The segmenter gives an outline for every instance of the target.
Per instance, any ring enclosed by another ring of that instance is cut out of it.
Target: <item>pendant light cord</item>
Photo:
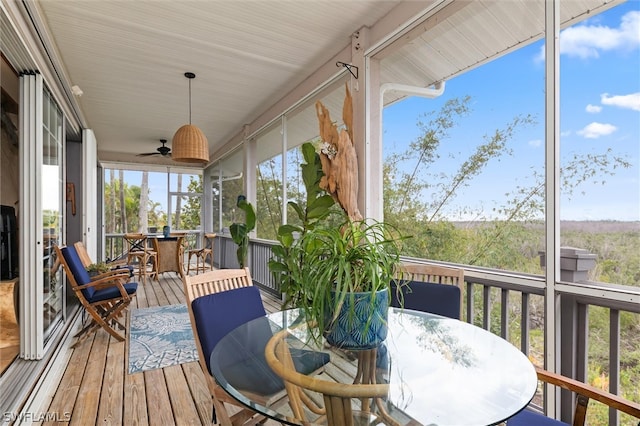
[[[192,95],[191,80],[195,78],[197,76],[192,72],[185,72],[184,76],[188,79],[189,83],[189,125],[193,124],[192,123]]]
[[[189,83],[189,123],[191,126],[192,122],[192,110],[191,101],[192,103],[191,96],[191,78],[188,79]]]

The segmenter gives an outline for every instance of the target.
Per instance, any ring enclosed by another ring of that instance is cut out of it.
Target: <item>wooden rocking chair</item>
[[[92,281],[81,260],[74,246],[65,247],[55,246],[56,254],[62,265],[72,288],[85,310],[91,317],[90,323],[83,327],[75,336],[79,340],[72,346],[74,347],[90,334],[88,333],[101,327],[119,341],[123,341],[124,337],[115,328],[125,329],[125,325],[119,321],[124,309],[128,307],[137,290],[137,282],[127,283],[130,273],[126,270],[120,271],[112,271]]]

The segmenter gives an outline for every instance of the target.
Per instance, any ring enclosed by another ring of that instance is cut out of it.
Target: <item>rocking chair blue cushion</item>
[[[254,286],[249,286],[211,294],[197,298],[191,303],[197,331],[204,355],[210,354],[217,343],[229,332],[253,320],[257,320],[243,330],[243,334],[236,334],[237,340],[243,340],[243,349],[221,352],[212,367],[210,358],[205,359],[210,373],[214,370],[224,370],[225,379],[236,388],[253,392],[262,395],[272,395],[284,389],[284,382],[269,368],[264,355],[264,348],[272,334],[271,325],[267,319],[258,288]],[[308,351],[300,349],[292,349],[291,353],[297,372],[308,374],[319,369],[329,361],[329,355],[321,352]]]
[[[95,290],[92,297],[87,299],[90,303],[94,303],[100,301],[116,298],[122,296],[119,290],[116,286]],[[123,284],[124,289],[126,290],[127,294],[132,295],[136,293],[138,283],[134,282]]]
[[[434,283],[415,281],[403,281],[400,286],[400,290],[403,296],[403,304],[400,303],[400,298],[398,294],[398,282],[392,282],[391,299],[391,306],[398,308],[402,308],[431,313],[455,319],[459,319],[461,310],[460,301],[460,288],[455,285]]]
[[[91,278],[89,274],[86,270],[74,246],[61,247],[61,251],[76,281],[77,285],[81,286],[91,282]],[[85,298],[89,303],[93,303],[118,297],[121,295],[119,290],[116,286],[97,289],[93,287],[88,287],[81,290]],[[123,285],[129,295],[135,294],[137,287],[137,283],[132,282]]]

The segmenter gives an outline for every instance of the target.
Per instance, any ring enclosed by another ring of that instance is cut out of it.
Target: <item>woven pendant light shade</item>
[[[203,132],[196,126],[191,124],[191,81],[197,76],[191,72],[187,72],[183,75],[189,80],[189,124],[184,125],[177,130],[173,137],[171,150],[172,159],[179,162],[198,163],[207,163],[209,159],[208,141]]]
[[[179,128],[173,137],[171,149],[172,158],[174,161],[194,163],[207,163],[209,160],[208,142],[206,137],[200,129],[194,125],[186,124]]]

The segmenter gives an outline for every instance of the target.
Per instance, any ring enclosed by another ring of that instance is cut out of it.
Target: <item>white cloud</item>
[[[567,137],[571,135],[572,133],[571,129],[566,131],[561,131],[560,134],[561,137]]]
[[[582,58],[599,57],[599,51],[605,51],[618,49],[629,50],[634,48],[640,45],[640,11],[627,12],[622,18],[620,28],[612,28],[604,26],[594,25],[581,25],[568,28],[561,33],[560,38],[560,47],[561,53]]]
[[[609,96],[609,94],[605,93],[601,95],[601,103],[605,105],[610,105],[618,107],[627,109],[631,109],[635,111],[640,111],[640,92],[624,95]]]
[[[544,142],[540,139],[534,139],[536,140],[531,140],[527,143],[532,147],[540,147],[543,143]]]
[[[640,11],[632,11],[623,15],[619,28],[612,28],[607,26],[586,24],[573,26],[562,31],[560,35],[560,53],[565,54],[569,56],[583,58],[598,58],[601,51],[620,50],[631,50],[640,47]],[[544,60],[544,46],[542,46],[539,54],[536,60]]]
[[[585,109],[587,113],[597,113],[601,112],[602,108],[601,106],[596,105],[588,104]]]
[[[591,139],[596,139],[601,136],[605,136],[610,134],[616,131],[617,129],[616,127],[610,124],[594,122],[592,122],[577,133],[586,138]]]

